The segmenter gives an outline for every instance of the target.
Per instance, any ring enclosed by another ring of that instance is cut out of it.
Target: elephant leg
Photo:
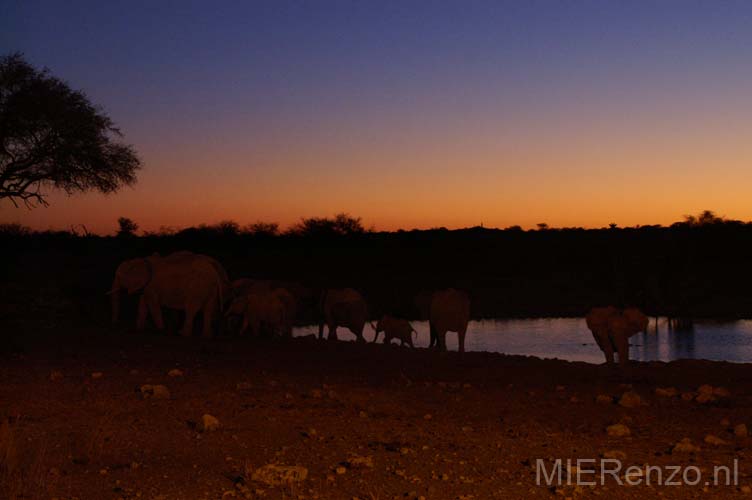
[[[380,332],[376,332],[374,336],[374,338],[372,342],[372,343],[376,343],[379,336]]]
[[[438,341],[437,336],[436,329],[433,324],[429,324],[430,335],[429,346],[429,347],[433,347],[437,345]]]
[[[324,327],[324,323],[322,322],[323,323],[319,323],[318,335],[318,339],[320,340],[323,339]]]
[[[148,307],[145,299],[143,295],[142,295],[139,300],[136,327],[139,331],[145,329],[146,320],[148,313]]]
[[[464,354],[465,350],[465,343],[466,331],[467,327],[465,326],[466,327],[460,329],[460,331],[458,331],[458,336],[459,352]]]
[[[362,325],[358,328],[356,328],[352,330],[353,332],[356,336],[357,342],[365,342],[365,340],[363,334],[364,325]]]
[[[182,336],[187,337],[193,336],[192,335],[194,319],[199,309],[193,305],[187,305],[185,312],[185,317],[184,324],[182,330]]]
[[[447,331],[445,330],[441,330],[437,329],[436,332],[436,345],[438,350],[441,351],[446,351],[446,335]]]
[[[336,323],[329,323],[328,326],[328,335],[327,339],[330,340],[338,340],[337,334],[336,331],[337,327]]]
[[[203,329],[202,334],[204,338],[211,338],[212,336],[213,322],[215,310],[216,308],[213,301],[210,301],[203,309]]]
[[[150,313],[158,330],[164,330],[164,320],[163,322],[161,307],[158,300],[155,297],[145,294],[141,296],[139,301],[137,327],[141,331],[145,326],[146,318]]]
[[[598,330],[593,332],[593,336],[597,344],[604,354],[607,364],[614,364],[614,351],[612,343],[607,331]]]
[[[621,367],[626,367],[629,361],[629,340],[628,336],[624,335],[617,335],[614,341],[619,358],[619,363]]]

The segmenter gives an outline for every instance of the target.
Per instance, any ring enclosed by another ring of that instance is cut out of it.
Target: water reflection
[[[586,326],[584,318],[542,318],[538,319],[490,320],[474,321],[470,323],[465,348],[469,351],[486,351],[596,363],[603,363],[603,357]],[[652,320],[647,334],[641,333],[630,338],[630,356],[634,359],[644,361],[669,361],[679,359],[697,359],[722,360],[736,362],[752,362],[752,321],[716,322],[696,322],[692,328],[679,331],[668,329],[666,319],[660,319],[657,330]],[[427,347],[429,339],[428,322],[414,321],[413,326],[418,331],[416,346]],[[305,335],[318,332],[316,326],[296,328],[295,335]],[[453,350],[457,350],[457,335],[450,332],[447,336],[447,347]],[[355,337],[344,329],[339,329],[339,337],[343,340],[351,340]],[[368,326],[365,333],[366,339],[373,339],[373,333]]]

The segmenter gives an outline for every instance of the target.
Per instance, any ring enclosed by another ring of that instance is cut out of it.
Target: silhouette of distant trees
[[[722,224],[727,222],[731,222],[723,217],[717,216],[712,210],[705,210],[696,215],[684,215],[684,224],[690,226],[703,226],[717,224]]]
[[[275,223],[259,222],[247,225],[243,228],[243,232],[257,236],[276,236],[280,234],[279,224]]]
[[[117,236],[122,237],[128,237],[135,236],[137,230],[139,226],[131,219],[124,217],[120,217],[118,220],[118,227]]]
[[[328,237],[333,236],[350,236],[364,234],[366,230],[362,223],[361,217],[353,217],[345,213],[341,213],[332,218],[320,217],[304,218],[300,222],[289,229],[288,234],[300,236]]]
[[[380,232],[365,229],[360,219],[348,215],[300,220],[290,231],[280,230],[278,224],[258,222],[244,227],[232,221],[177,230],[168,227],[126,238],[91,235],[77,230],[36,232],[17,224],[0,224],[0,246],[5,256],[0,265],[0,283],[8,283],[27,294],[31,301],[42,288],[57,294],[106,321],[108,316],[101,294],[110,288],[113,270],[123,259],[187,249],[212,256],[224,264],[232,279],[244,277],[295,281],[315,293],[323,287],[354,287],[363,293],[376,315],[386,312],[411,317],[415,296],[422,291],[453,287],[470,291],[474,317],[579,316],[596,304],[635,305],[650,314],[674,317],[752,318],[752,223],[726,219],[706,210],[693,218],[702,223],[682,221],[668,227],[653,225],[630,227],[521,229],[518,225],[503,229],[477,227],[453,230],[442,228]]]
[[[30,208],[36,204],[47,205],[45,188],[61,189],[69,194],[91,190],[107,193],[117,191],[121,186],[135,183],[137,170],[142,166],[134,148],[114,140],[122,134],[102,109],[92,104],[83,92],[73,90],[63,81],[49,74],[48,70],[37,70],[24,60],[21,54],[15,53],[0,58],[0,199],[8,199],[17,206],[20,201]]]

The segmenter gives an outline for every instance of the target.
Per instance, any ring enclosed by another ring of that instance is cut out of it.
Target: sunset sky
[[[302,217],[349,212],[379,229],[518,225],[585,226],[667,224],[707,208],[734,219],[752,220],[752,2],[678,1],[403,1],[273,2],[6,2],[0,10],[0,50],[21,51],[32,64],[49,69],[106,109],[145,162],[137,184],[114,195],[50,196],[51,207],[30,210],[0,203],[0,220],[46,229],[82,224],[94,232],[113,232],[118,215],[133,218],[144,230],[234,219],[242,224],[265,220],[287,226]]]

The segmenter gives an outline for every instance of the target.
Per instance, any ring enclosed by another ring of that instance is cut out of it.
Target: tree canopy
[[[47,69],[37,70],[26,61],[20,53],[0,57],[0,200],[8,199],[16,205],[21,202],[30,207],[40,204],[45,205],[48,188],[60,189],[70,194],[92,190],[110,194],[125,185],[134,184],[141,163],[133,147],[116,141],[122,134],[102,109],[92,104],[83,92],[71,89],[65,82],[51,75]]]

